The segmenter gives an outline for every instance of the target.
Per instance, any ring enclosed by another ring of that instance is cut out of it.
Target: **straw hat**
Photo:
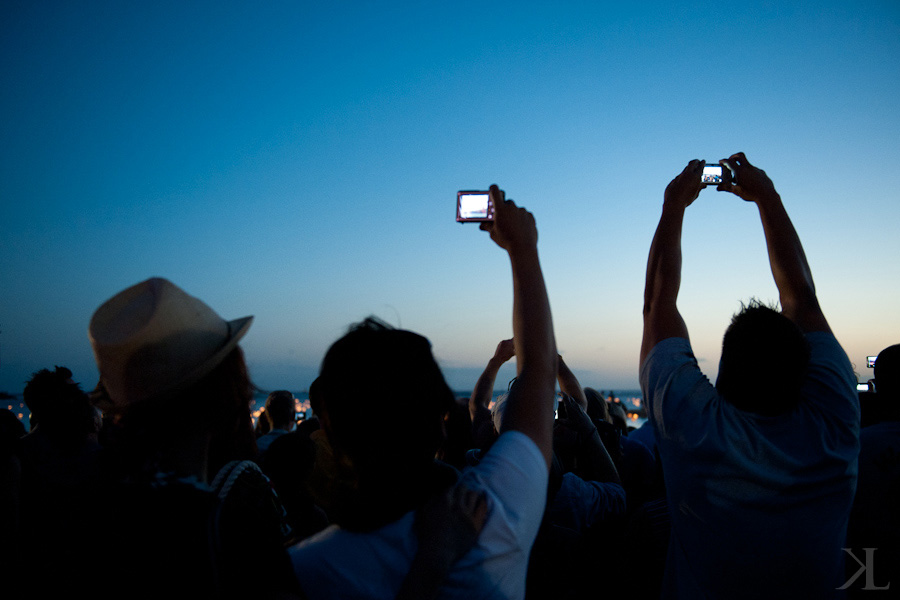
[[[252,316],[227,322],[200,300],[188,294],[166,279],[152,278],[124,290],[107,301],[96,310],[90,321],[89,336],[103,385],[113,406],[121,408],[139,401],[177,392],[195,383],[221,363],[251,326]]]

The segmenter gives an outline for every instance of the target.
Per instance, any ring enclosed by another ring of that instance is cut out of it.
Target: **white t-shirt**
[[[786,415],[766,417],[739,410],[719,396],[714,386],[701,372],[687,338],[668,338],[655,346],[641,367],[641,383],[662,462],[672,523],[663,598],[824,598],[840,596],[836,589],[844,583],[843,555],[848,517],[856,485],[859,444],[859,406],[851,364],[835,338],[826,332],[814,332],[806,335],[812,354],[798,407]]]
[[[524,599],[528,557],[542,520],[546,501],[548,472],[545,460],[535,443],[528,436],[516,431],[508,431],[501,435],[478,465],[464,470],[460,479],[470,489],[486,491],[489,514],[475,547],[456,563],[442,586],[440,598],[479,599]],[[301,587],[310,600],[358,598],[390,600],[394,598],[408,572],[418,544],[413,528],[415,513],[411,511],[396,521],[373,531],[364,533],[351,532],[334,525],[291,548],[289,552]]]

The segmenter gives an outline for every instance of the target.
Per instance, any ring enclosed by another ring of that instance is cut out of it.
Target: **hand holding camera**
[[[489,232],[492,239],[502,248],[511,254],[524,250],[536,250],[537,242],[537,232],[535,220],[532,214],[525,209],[517,206],[512,200],[505,199],[505,193],[493,184],[489,191],[490,201],[493,205],[494,217],[493,221],[485,221],[480,224],[480,229]]]
[[[673,179],[666,188],[664,195],[664,204],[684,208],[690,205],[698,197],[699,193],[705,186],[703,182],[703,171],[706,165],[705,161],[695,159],[689,162],[682,172]]]
[[[756,203],[767,200],[780,198],[776,191],[773,183],[763,170],[756,167],[749,163],[744,153],[739,152],[720,162],[728,166],[722,183],[718,185],[717,190],[731,192],[744,200]]]

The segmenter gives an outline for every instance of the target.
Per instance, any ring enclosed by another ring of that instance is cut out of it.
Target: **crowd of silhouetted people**
[[[753,598],[842,597],[900,585],[900,344],[881,351],[867,392],[856,393],[856,377],[819,307],[802,247],[771,181],[739,153],[728,158],[720,191],[729,191],[759,208],[781,310],[750,301],[735,318],[725,335],[718,381],[702,376],[675,301],[680,283],[681,220],[702,189],[702,161],[693,161],[669,185],[648,261],[640,377],[649,422],[637,429],[630,427],[620,403],[578,380],[557,349],[533,216],[491,186],[494,221],[480,225],[509,257],[513,282],[512,335],[485,351],[483,371],[465,398],[451,392],[424,336],[369,318],[354,325],[330,347],[309,390],[311,417],[297,412],[295,395],[286,390],[271,391],[256,424],[250,413],[255,390],[239,343],[254,318],[226,319],[167,279],[153,278],[129,287],[98,306],[88,331],[101,380],[85,388],[65,366],[36,370],[22,390],[31,419],[28,431],[11,411],[0,412],[3,598],[169,598]],[[515,361],[516,376],[507,386],[495,379],[506,362]]]

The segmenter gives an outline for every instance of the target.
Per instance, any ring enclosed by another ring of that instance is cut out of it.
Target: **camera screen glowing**
[[[460,196],[460,216],[464,218],[486,218],[488,215],[488,202],[489,196],[486,194],[468,194]]]

